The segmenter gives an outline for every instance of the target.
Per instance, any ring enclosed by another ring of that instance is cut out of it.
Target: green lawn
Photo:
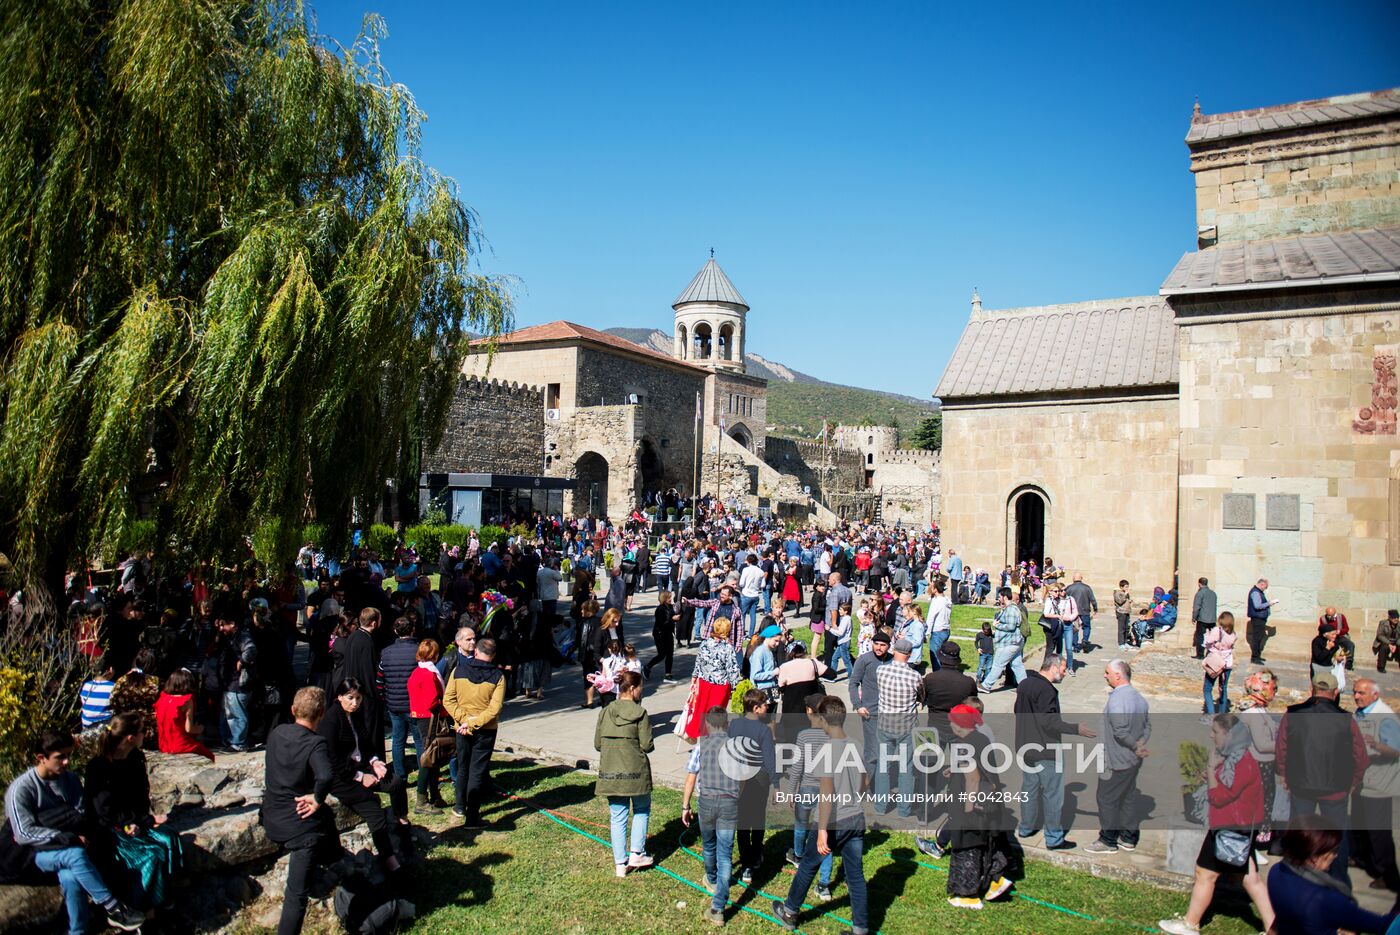
[[[412,895],[420,913],[410,932],[448,932],[692,933],[709,929],[699,918],[708,897],[700,888],[703,874],[695,832],[684,832],[679,819],[679,793],[659,788],[654,797],[648,849],[658,860],[658,867],[617,880],[606,841],[607,803],[594,795],[590,775],[524,760],[497,759],[494,776],[503,795],[484,812],[492,830],[471,836],[452,829],[451,817],[425,822],[443,836],[415,877],[422,889]],[[954,909],[946,904],[946,860],[932,860],[917,853],[908,834],[875,830],[868,835],[865,872],[870,888],[872,930],[894,933],[955,930],[961,933],[1022,933],[1156,930],[1156,920],[1183,912],[1187,896],[1141,885],[1118,882],[1030,860],[1011,897],[979,912]],[[752,891],[735,884],[726,931],[771,934],[781,930],[770,918],[770,899],[784,897],[793,875],[781,858],[792,839],[789,831],[774,831],[766,841],[766,861]],[[817,935],[834,935],[847,929],[849,904],[838,861],[831,902],[813,906],[811,892],[799,930]],[[1207,935],[1258,932],[1258,924],[1246,924],[1248,909],[1233,909],[1206,924]],[[337,930],[323,912],[308,925],[309,933]]]

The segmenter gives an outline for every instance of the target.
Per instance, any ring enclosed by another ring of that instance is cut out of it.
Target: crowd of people
[[[311,544],[275,575],[251,562],[230,568],[155,569],[152,554],[133,556],[107,590],[76,578],[70,594],[74,631],[93,672],[80,688],[80,735],[46,734],[35,747],[35,766],[6,790],[5,877],[57,873],[74,933],[84,929],[89,900],[117,927],[133,928],[166,903],[181,862],[180,842],[151,811],[143,750],[218,756],[265,750],[264,827],[293,856],[278,933],[299,932],[318,869],[334,859],[340,844],[325,801],[330,795],[365,819],[382,872],[393,884],[413,858],[411,815],[452,811],[468,830],[481,829],[499,723],[507,701],[537,702],[555,677],[576,677],[584,708],[598,707],[594,744],[600,756],[596,793],[608,800],[616,876],[647,869],[654,738],[644,698],[657,670],[671,683],[678,648],[694,649],[692,683],[675,732],[691,744],[681,821],[698,829],[711,899],[703,918],[722,925],[732,883],[749,884],[761,867],[768,803],[778,789],[792,805],[794,883],[773,916],[792,928],[810,889],[829,900],[838,856],[856,933],[868,930],[864,801],[927,829],[913,841],[925,856],[948,859],[949,905],[978,910],[1008,893],[1019,839],[1043,833],[1047,850],[1073,849],[1063,817],[1065,776],[1050,764],[1022,776],[1020,815],[995,802],[1005,779],[994,771],[921,771],[918,732],[979,751],[996,740],[980,696],[1014,690],[1017,746],[1057,744],[1066,735],[1103,738],[1108,756],[1096,793],[1101,830],[1085,852],[1108,856],[1139,845],[1138,775],[1149,752],[1151,716],[1124,657],[1102,666],[1108,694],[1097,724],[1065,721],[1057,687],[1090,654],[1098,601],[1089,583],[1050,560],[975,570],[932,529],[857,523],[836,530],[796,528],[704,498],[694,520],[663,522],[677,511],[658,500],[617,525],[592,517],[531,516],[525,532],[497,542],[401,543],[389,556],[356,546],[339,562]],[[1345,615],[1327,607],[1312,647],[1310,700],[1273,713],[1278,679],[1262,667],[1245,678],[1243,700],[1230,702],[1236,623],[1201,578],[1191,612],[1213,749],[1201,785],[1200,812],[1208,827],[1187,912],[1160,927],[1180,935],[1198,930],[1221,875],[1239,875],[1263,923],[1281,935],[1335,930],[1384,931],[1389,919],[1364,913],[1350,897],[1347,862],[1356,859],[1381,888],[1400,890],[1389,827],[1400,786],[1400,724],[1369,678],[1353,681],[1354,714],[1337,705],[1356,654]],[[1177,583],[1139,602],[1125,579],[1112,594],[1118,649],[1125,654],[1176,625]],[[626,621],[638,591],[656,590],[652,658],[642,661]],[[952,634],[953,606],[991,602],[995,610],[974,637],[975,669]],[[1247,598],[1250,661],[1262,666],[1271,601],[1262,579]],[[1379,672],[1396,654],[1400,621],[1393,611],[1373,642]],[[96,744],[82,783],[66,768],[78,739]],[[723,765],[737,741],[754,754],[750,774],[738,779]],[[1035,625],[1044,633],[1045,653],[1028,668],[1025,651]],[[779,769],[774,743],[796,743],[805,756]],[[967,798],[967,806],[915,804],[935,790]],[[93,847],[85,828],[104,829],[111,847]],[[456,795],[450,807],[440,794],[444,765]],[[1268,853],[1283,860],[1264,880]]]

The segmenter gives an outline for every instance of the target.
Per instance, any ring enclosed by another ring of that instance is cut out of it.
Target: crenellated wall
[[[544,445],[544,404],[542,388],[521,383],[465,377],[460,380],[451,403],[443,438],[431,452],[424,452],[421,470],[426,473],[470,473],[541,474]]]

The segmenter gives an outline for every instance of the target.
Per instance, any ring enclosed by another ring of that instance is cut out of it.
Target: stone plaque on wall
[[[1255,529],[1255,496],[1251,494],[1225,494],[1223,498],[1223,527],[1229,529]]]
[[[1266,498],[1266,529],[1284,531],[1297,531],[1300,527],[1300,497],[1295,494],[1268,494]]]

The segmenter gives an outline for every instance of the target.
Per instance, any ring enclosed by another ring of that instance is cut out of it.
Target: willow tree
[[[244,535],[271,528],[276,552],[288,554],[308,503],[331,530],[347,526],[354,502],[376,504],[414,441],[439,435],[470,330],[494,335],[510,325],[506,284],[479,272],[477,221],[453,182],[424,163],[420,150],[422,115],[407,89],[390,81],[378,57],[382,26],[373,18],[349,49],[316,36],[301,5],[227,0],[13,0],[0,6],[0,392],[0,545],[23,582],[46,598],[72,562],[112,550],[137,519],[137,495],[153,497],[159,540],[201,557],[241,552]]]

